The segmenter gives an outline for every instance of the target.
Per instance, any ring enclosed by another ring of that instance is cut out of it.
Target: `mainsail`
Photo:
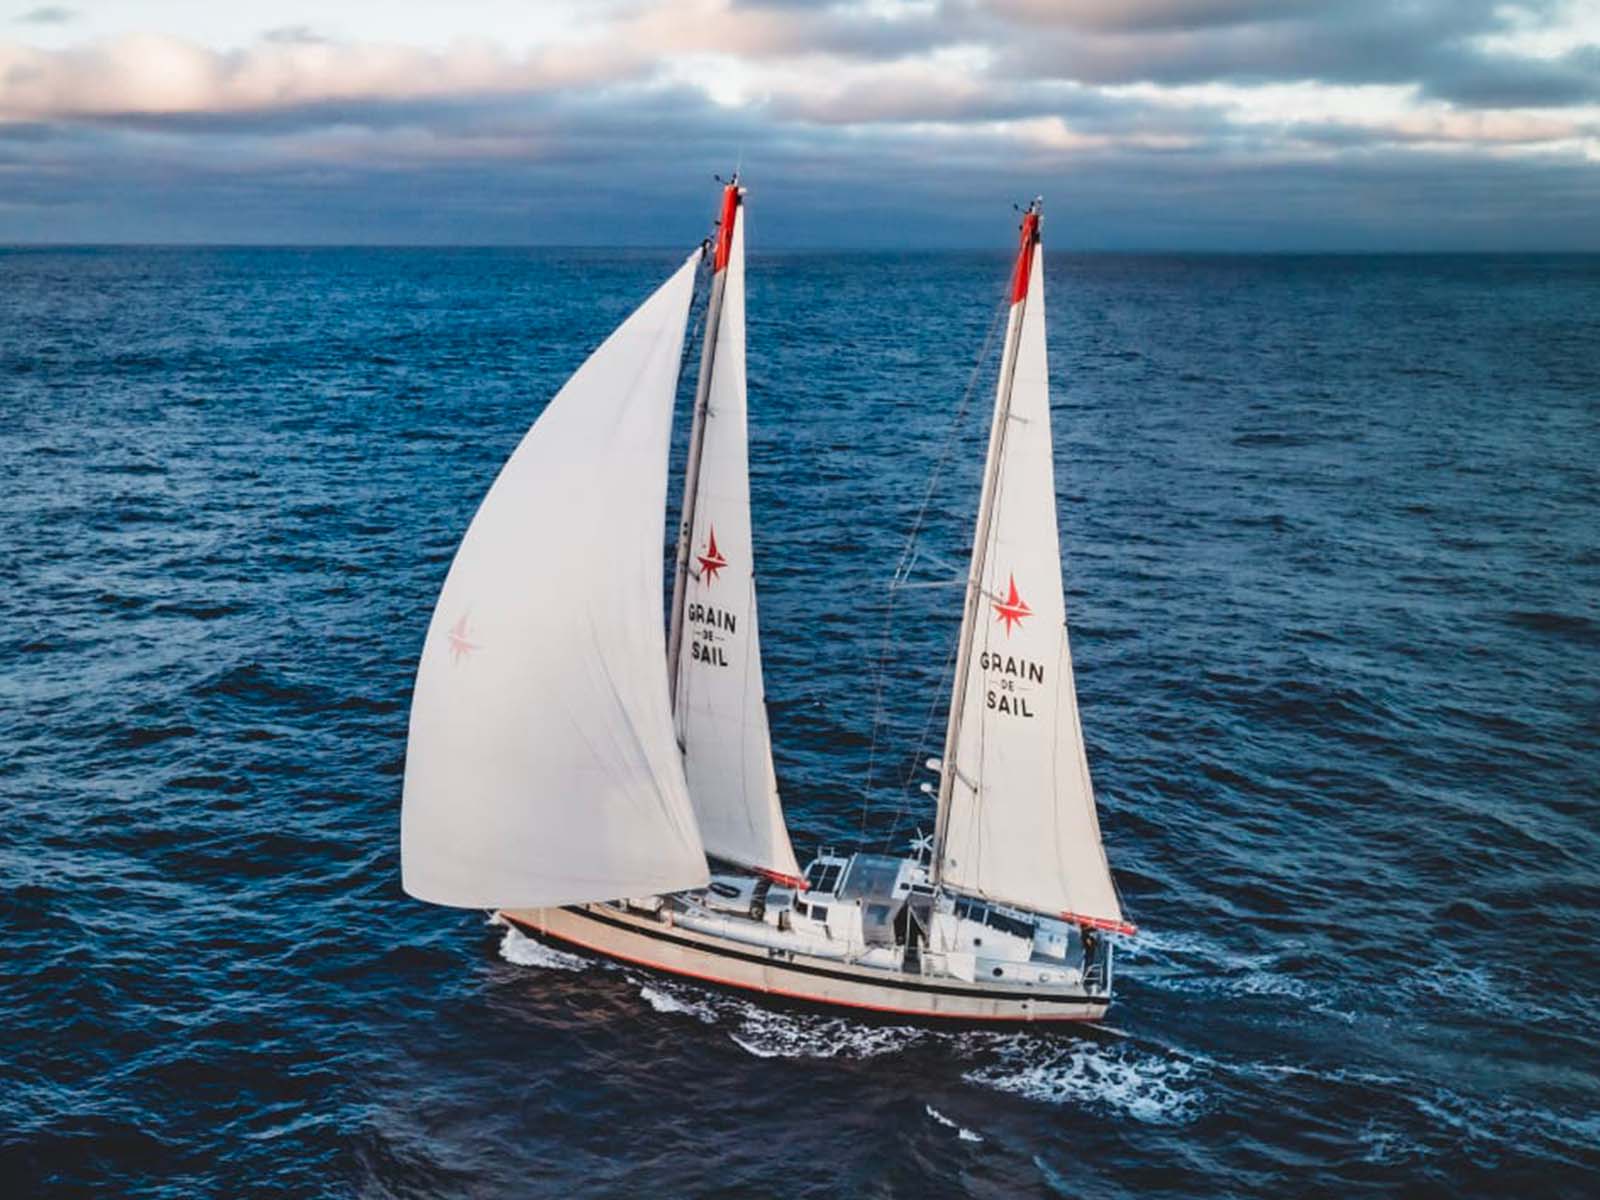
[[[662,893],[703,885],[709,877],[673,730],[661,620],[661,554],[672,409],[698,260],[698,251],[579,368],[530,429],[487,494],[456,554],[426,637],[412,704],[402,815],[402,868],[404,889],[422,900],[467,907],[540,907]]]
[[[1062,915],[1085,924],[1126,929],[1103,848],[1077,706],[1065,614],[1053,471],[1039,218],[1036,205],[1024,217],[968,586],[941,781],[935,866],[943,885],[1025,909]]]
[[[690,445],[669,647],[677,725],[690,793],[706,851],[715,858],[783,877],[798,877],[799,870],[783,819],[772,760],[759,645],[749,489],[745,341],[745,261],[742,195],[736,181],[726,188],[717,244],[701,375]]]

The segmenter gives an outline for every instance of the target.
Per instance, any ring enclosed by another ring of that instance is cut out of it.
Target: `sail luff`
[[[710,856],[787,880],[800,874],[782,814],[771,752],[760,651],[749,478],[745,334],[744,211],[735,190],[732,204],[726,204],[715,258],[722,289],[717,320],[707,329],[716,346],[706,389],[700,461],[690,508],[690,547],[679,611],[682,634],[675,669],[674,711],[689,787],[704,844]]]
[[[709,874],[673,730],[661,616],[663,526],[672,412],[699,250],[585,361],[544,409],[490,487],[460,544],[437,602],[418,667],[411,712],[401,822],[402,886],[416,898],[459,907],[546,907],[673,891],[703,885]]]
[[[1041,248],[1036,207],[1029,207],[1013,283],[1007,359],[1003,360],[962,634],[961,659],[944,756],[936,866],[941,886],[1017,907],[1066,917],[1085,925],[1127,931],[1103,847],[1078,709],[1066,617],[1052,447]]]
[[[740,204],[740,192],[736,178],[725,187],[717,232],[700,361],[687,451],[668,630],[667,657],[670,697],[676,709],[684,628],[684,605],[704,443],[706,416],[720,330],[731,239]]]
[[[1018,258],[1014,268],[1008,322],[1003,348],[972,553],[968,575],[943,755],[932,857],[934,882],[941,880],[953,790],[961,772],[956,757],[966,703],[971,659],[995,508],[995,496],[1008,425],[1018,349],[1028,291],[1028,277],[1039,234],[1037,213],[1031,210],[1024,217]]]

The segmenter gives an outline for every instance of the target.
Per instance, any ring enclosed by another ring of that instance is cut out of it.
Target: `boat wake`
[[[519,966],[568,971],[582,971],[594,965],[590,960],[575,954],[560,950],[528,937],[515,928],[497,918],[491,918],[490,923],[502,925],[506,929],[499,948],[500,956],[506,961]]]
[[[738,1030],[728,1036],[749,1054],[762,1058],[864,1059],[901,1051],[937,1035],[915,1027],[865,1025],[847,1018],[783,1012],[741,1002]]]
[[[1204,1099],[1195,1059],[1138,1047],[1123,1034],[1114,1042],[1042,1031],[995,1033],[864,1023],[845,1017],[777,1009],[741,997],[704,990],[690,983],[624,971],[642,999],[657,1014],[688,1017],[706,1026],[723,1026],[729,1039],[746,1053],[760,1059],[865,1059],[902,1052],[924,1045],[937,1045],[974,1064],[961,1075],[970,1084],[1044,1103],[1083,1106],[1113,1111],[1144,1123],[1161,1125],[1186,1124],[1202,1110]],[[548,946],[506,924],[499,952],[504,961],[531,968],[576,971],[611,965]],[[929,1117],[958,1129],[962,1140],[976,1140],[980,1136],[950,1122],[930,1107]]]
[[[705,1024],[716,1024],[720,1017],[711,1003],[676,994],[654,983],[642,983],[638,994],[657,1012],[665,1014],[682,1014],[691,1016]]]
[[[1204,1093],[1194,1063],[1176,1055],[1154,1053],[1123,1043],[1108,1044],[1080,1039],[1069,1041],[1025,1035],[1005,1035],[992,1041],[992,1061],[965,1073],[962,1078],[971,1083],[1040,1102],[1106,1109],[1151,1125],[1177,1125],[1192,1122],[1204,1108]]]

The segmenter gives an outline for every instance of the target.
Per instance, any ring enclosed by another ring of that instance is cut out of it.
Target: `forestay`
[[[402,818],[402,865],[404,889],[422,900],[468,907],[540,907],[673,891],[705,884],[709,878],[672,725],[661,618],[663,526],[671,416],[698,258],[698,251],[577,370],[526,435],[485,497],[456,555],[429,627],[412,703]]]
[[[974,548],[974,575],[980,587],[963,626],[965,675],[955,687],[961,702],[946,749],[939,871],[944,884],[1029,910],[1070,915],[1087,923],[1117,927],[1123,918],[1103,849],[1077,706],[1065,616],[1053,473],[1042,269],[1036,214],[1025,217],[985,479],[988,537]]]
[[[683,599],[681,648],[677,659],[676,713],[689,789],[706,851],[714,857],[775,874],[798,877],[799,870],[783,819],[772,760],[759,645],[749,489],[745,337],[745,269],[743,211],[735,184],[724,210],[717,265],[723,275],[720,314],[707,338],[714,338]]]

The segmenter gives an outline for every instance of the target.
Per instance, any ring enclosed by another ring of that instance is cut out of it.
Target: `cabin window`
[[[837,865],[829,865],[822,868],[816,880],[810,881],[813,889],[823,893],[830,894],[836,891],[841,872],[841,867]]]
[[[794,911],[802,916],[810,916],[810,907],[808,903],[804,901],[796,899],[793,905]]]
[[[822,905],[811,905],[811,914],[812,919],[822,922],[826,922],[829,911],[827,907]]]
[[[992,911],[987,914],[986,923],[993,928],[1020,938],[1030,939],[1034,936],[1035,926],[1033,922],[998,912]]]

